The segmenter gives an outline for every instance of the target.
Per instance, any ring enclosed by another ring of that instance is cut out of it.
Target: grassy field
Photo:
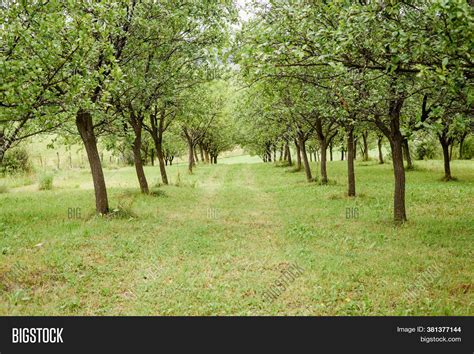
[[[346,164],[340,161],[331,162],[328,167],[331,184],[327,186],[304,183],[304,173],[270,164],[256,163],[254,158],[240,156],[222,160],[219,165],[199,166],[193,175],[188,175],[184,164],[169,168],[172,186],[157,186],[159,172],[157,167],[146,167],[146,172],[154,193],[148,196],[139,195],[134,168],[106,169],[110,203],[115,210],[114,217],[95,217],[91,177],[88,170],[62,170],[55,172],[53,190],[39,191],[34,177],[12,178],[0,181],[9,188],[0,194],[0,315],[474,315],[474,263],[473,259],[474,223],[474,161],[453,161],[452,170],[458,181],[442,182],[442,161],[416,161],[416,170],[407,173],[407,205],[409,222],[400,227],[394,227],[392,220],[392,197],[393,181],[391,165],[378,165],[374,162],[357,162],[356,171],[358,198],[346,198]],[[303,272],[292,279],[276,299],[269,301],[263,295],[294,264]]]

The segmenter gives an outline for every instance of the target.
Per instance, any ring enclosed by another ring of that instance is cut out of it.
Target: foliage
[[[474,137],[472,136],[470,136],[464,141],[462,155],[464,160],[465,159],[473,159],[474,157]]]
[[[32,170],[32,166],[30,160],[28,151],[23,147],[17,147],[13,149],[8,150],[0,167],[2,173],[9,173],[7,174],[22,172],[29,172]]]
[[[418,160],[434,159],[438,155],[439,157],[439,149],[437,143],[432,139],[427,138],[415,143],[415,158]]]

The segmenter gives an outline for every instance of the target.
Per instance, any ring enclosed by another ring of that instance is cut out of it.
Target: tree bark
[[[149,153],[147,152],[149,151],[148,147],[145,147],[141,150],[143,150],[143,165],[147,165]]]
[[[409,148],[408,139],[404,138],[402,147],[405,158],[407,162],[407,169],[413,169],[414,166],[413,165]]]
[[[193,166],[195,165],[194,158],[194,150],[192,141],[188,140],[188,172],[191,173],[192,173]]]
[[[266,158],[267,162],[272,162],[271,145],[270,143],[266,143],[265,154],[266,154]]]
[[[384,164],[384,162],[382,150],[382,143],[383,137],[381,136],[379,136],[377,140],[378,151],[379,159],[379,164]]]
[[[354,138],[354,148],[353,155],[353,159],[356,160],[357,156],[357,138]]]
[[[150,161],[152,166],[154,166],[154,162],[155,158],[154,154],[155,150],[152,148],[150,152]]]
[[[400,113],[405,99],[397,94],[394,87],[391,87],[391,93],[398,96],[398,97],[391,100],[389,104],[389,109],[388,116],[390,119],[388,126],[376,117],[375,122],[378,127],[385,136],[389,139],[391,148],[393,169],[394,169],[394,178],[395,182],[394,189],[394,221],[397,223],[402,223],[407,221],[405,205],[405,175],[403,155],[403,137],[400,130]]]
[[[145,194],[149,194],[149,189],[143,167],[143,162],[141,156],[141,144],[142,146],[141,137],[141,127],[134,128],[135,132],[135,138],[133,144],[134,163],[139,183],[141,192]]]
[[[9,142],[7,138],[5,136],[3,131],[0,131],[0,166],[3,162],[3,161],[5,153],[9,147]]]
[[[465,139],[467,135],[467,133],[464,133],[461,137],[459,141],[459,159],[462,160],[463,158],[463,148]],[[0,162],[1,164],[1,160],[0,158]]]
[[[369,160],[368,151],[368,133],[369,132],[365,131],[362,133],[363,145],[363,161],[367,161]]]
[[[201,144],[199,144],[200,158],[201,156],[201,162],[204,162],[205,161],[204,156],[203,148]]]
[[[132,147],[133,153],[134,163],[141,192],[145,194],[149,193],[148,185],[144,171],[143,164],[142,155],[141,157],[142,143],[143,117],[135,114],[131,109],[129,121],[133,128],[135,136]]]
[[[354,152],[354,143],[353,128],[349,128],[348,130],[347,137],[347,156],[348,178],[348,196],[353,197],[356,195],[355,175],[354,166],[354,160],[353,156]]]
[[[285,148],[285,152],[286,158],[288,162],[288,163],[291,167],[292,163],[292,160],[291,153],[288,142],[287,141]]]
[[[295,146],[297,159],[297,163],[296,170],[300,171],[302,167],[301,154],[300,147],[298,143],[299,142],[295,140]]]
[[[321,182],[322,184],[326,184],[328,183],[327,170],[327,158],[326,154],[327,150],[327,146],[326,142],[322,141],[320,141],[321,150],[321,154],[320,158],[321,162]]]
[[[395,184],[394,199],[394,218],[396,222],[404,222],[407,220],[405,208],[405,172],[403,162],[403,153],[402,149],[403,142],[403,138],[400,133],[395,135],[391,143],[392,153],[392,159],[394,171]]]
[[[439,136],[439,140],[442,146],[443,153],[444,167],[445,177],[444,175],[444,180],[448,181],[452,179],[450,167],[449,148],[449,141],[443,136]]]
[[[109,211],[108,200],[106,186],[97,146],[96,138],[94,132],[92,117],[90,112],[82,110],[79,110],[76,115],[76,125],[85,147],[89,162],[94,186],[96,205],[96,212],[99,214],[107,214]]]
[[[166,185],[168,184],[168,180],[166,170],[166,165],[164,159],[163,146],[162,148],[163,138],[163,134],[165,130],[164,124],[165,118],[165,112],[163,109],[160,113],[160,117],[158,120],[157,117],[158,111],[155,109],[150,115],[151,128],[149,128],[149,132],[151,135],[154,142],[156,153],[158,159],[161,177],[162,177],[162,183]]]
[[[195,166],[195,163],[199,162],[198,156],[196,148],[196,144],[193,145],[194,161],[195,162],[194,164]]]
[[[330,159],[330,161],[333,161],[333,145],[332,140],[329,145]]]
[[[166,165],[164,157],[161,139],[158,139],[155,143],[155,148],[159,164],[162,181],[163,184],[167,185],[169,184],[166,171]]]
[[[312,182],[312,175],[310,165],[308,159],[307,152],[306,154],[305,140],[301,137],[299,135],[298,140],[299,146],[302,158],[306,176],[308,182]]]

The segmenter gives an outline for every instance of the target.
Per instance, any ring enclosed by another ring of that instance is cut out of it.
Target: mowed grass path
[[[220,164],[212,166],[198,166],[193,175],[187,175],[184,166],[173,166],[168,171],[174,184],[180,171],[179,185],[154,187],[155,195],[145,196],[138,194],[133,168],[106,170],[111,206],[123,208],[127,213],[119,218],[94,217],[94,203],[88,171],[60,171],[55,178],[57,187],[51,191],[37,191],[35,186],[13,188],[0,196],[0,315],[474,315],[473,245],[474,237],[474,163],[454,161],[452,168],[458,181],[447,183],[440,181],[442,166],[440,161],[417,162],[417,170],[407,173],[407,202],[409,223],[395,228],[392,221],[392,198],[393,180],[391,166],[357,162],[356,170],[358,198],[346,198],[346,163],[338,161],[329,163],[330,186],[304,183],[304,173],[268,164]],[[281,277],[291,263],[304,269],[303,274],[290,282],[278,298],[271,302],[263,300],[263,293]],[[147,167],[146,172],[151,184],[158,179],[158,167]],[[67,208],[81,208],[81,218],[69,218]],[[347,210],[356,211],[355,218],[347,218]]]

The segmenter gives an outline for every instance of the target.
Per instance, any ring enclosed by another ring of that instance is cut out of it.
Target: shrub
[[[434,159],[435,158],[437,154],[437,150],[438,146],[434,140],[424,140],[415,145],[415,158],[418,160]]]
[[[463,144],[462,155],[463,159],[472,159],[474,156],[474,137],[471,136],[465,140]]]
[[[5,155],[2,163],[0,169],[2,173],[31,172],[31,164],[29,158],[29,154],[25,148],[19,147],[20,148],[15,148],[8,150]]]
[[[53,175],[51,174],[41,174],[39,178],[39,190],[51,190],[53,186]]]

